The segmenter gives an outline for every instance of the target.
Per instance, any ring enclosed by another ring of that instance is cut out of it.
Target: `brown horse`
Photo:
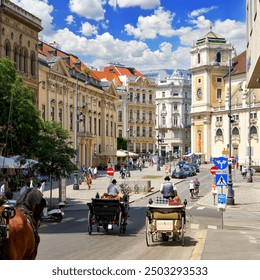
[[[9,220],[9,237],[5,238],[2,238],[2,245],[0,241],[0,259],[19,260],[31,260],[35,259],[37,255],[38,245],[40,240],[38,233],[38,228],[40,224],[41,217],[43,209],[46,205],[46,201],[43,197],[42,193],[38,189],[30,188],[26,190],[16,202],[15,209],[15,216]],[[4,206],[0,207],[0,213],[2,213]]]

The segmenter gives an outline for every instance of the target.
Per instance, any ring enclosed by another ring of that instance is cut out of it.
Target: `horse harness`
[[[3,206],[3,210],[0,214],[0,259],[5,259],[5,255],[3,251],[4,247],[4,246],[9,238],[9,220],[13,218],[15,216],[16,212],[16,211],[13,205],[9,204],[4,204]],[[33,235],[35,242],[35,247],[37,250],[38,244],[39,246],[40,238],[38,232],[38,226],[34,218],[33,217],[33,213],[24,207],[19,207],[20,212],[24,215],[27,221],[31,226],[33,231]]]
[[[13,205],[7,203],[2,205],[2,210],[0,213],[0,258],[1,260],[4,256],[3,250],[4,246],[4,244],[9,238],[9,221],[15,216],[16,212],[16,211]]]

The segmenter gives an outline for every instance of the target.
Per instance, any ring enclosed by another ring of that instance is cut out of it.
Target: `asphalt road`
[[[155,242],[153,246],[147,247],[145,240],[145,215],[146,207],[150,198],[154,199],[158,194],[134,202],[130,207],[127,229],[125,235],[120,235],[118,227],[114,225],[114,229],[108,233],[102,230],[96,232],[94,227],[92,235],[89,235],[87,231],[87,211],[66,211],[66,215],[60,224],[52,223],[43,223],[39,231],[41,240],[37,257],[38,260],[47,260],[90,259],[94,260],[115,259],[137,260],[158,259],[173,259],[186,260],[191,259],[199,239],[201,230],[210,226],[213,228],[221,226],[221,214],[214,209],[210,209],[196,206],[196,201],[200,198],[192,199],[189,198],[189,192],[188,183],[190,179],[188,178],[177,185],[178,192],[182,200],[187,199],[187,224],[185,236],[185,247],[181,246],[180,242],[170,240],[167,242]],[[200,197],[209,192],[210,188],[210,184],[208,184],[208,173],[204,171],[197,175],[201,182]]]

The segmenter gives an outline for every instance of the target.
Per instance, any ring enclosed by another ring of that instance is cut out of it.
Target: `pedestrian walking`
[[[97,166],[96,168],[95,166],[93,172],[94,180],[96,180],[98,172],[97,170]]]
[[[243,179],[245,179],[247,174],[247,168],[245,164],[242,169],[242,173]]]
[[[90,174],[88,174],[87,179],[87,184],[89,191],[91,188],[92,182],[92,178]]]

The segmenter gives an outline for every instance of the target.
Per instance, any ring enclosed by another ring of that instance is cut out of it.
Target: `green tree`
[[[72,141],[68,140],[70,135],[68,131],[63,129],[60,123],[52,122],[44,122],[43,126],[36,145],[34,153],[39,163],[34,165],[33,170],[40,174],[48,175],[54,180],[59,180],[63,177],[69,177],[77,168],[75,164],[72,161],[76,154],[74,149],[72,147]]]
[[[118,150],[122,149],[123,150],[127,150],[127,141],[126,139],[122,137],[118,137],[117,140],[117,148]]]
[[[42,121],[39,112],[33,104],[33,92],[22,84],[22,78],[17,75],[15,65],[9,58],[2,58],[0,61],[0,109],[1,113],[0,120],[0,128],[1,132],[0,137],[0,142],[4,147],[4,155],[14,155],[18,154],[23,156],[30,157],[33,153],[35,143],[37,140]]]

